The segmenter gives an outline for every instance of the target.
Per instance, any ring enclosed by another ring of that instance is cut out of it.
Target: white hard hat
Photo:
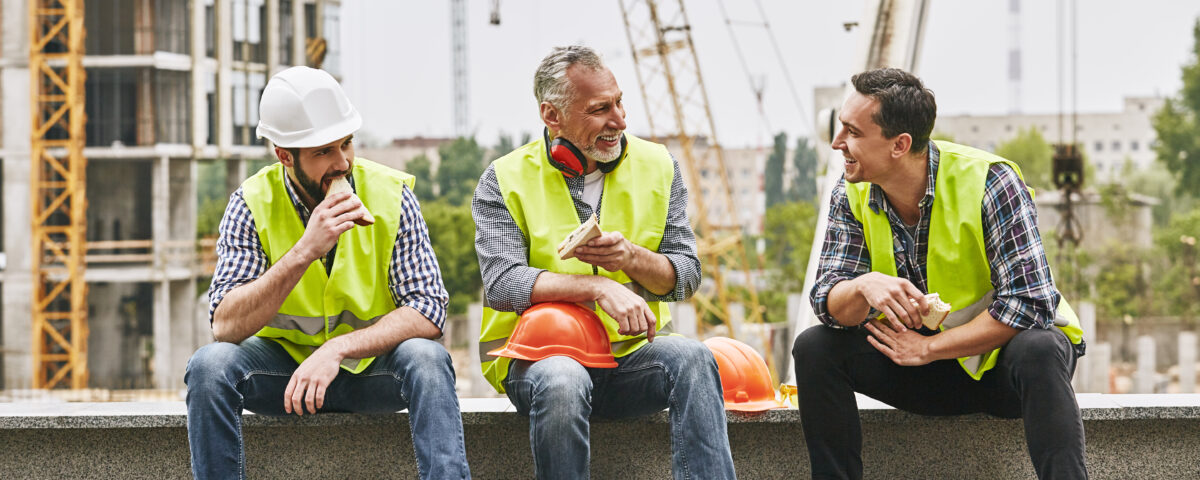
[[[324,145],[354,133],[361,127],[362,119],[336,80],[325,71],[302,66],[285,69],[273,76],[267,84],[261,96],[259,122],[256,132],[259,138],[267,138],[277,146],[288,148],[306,148]]]

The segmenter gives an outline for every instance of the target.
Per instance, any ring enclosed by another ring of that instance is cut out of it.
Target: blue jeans
[[[613,418],[647,415],[669,408],[672,444],[672,470],[675,478],[736,478],[728,440],[722,390],[716,363],[710,351],[702,343],[679,336],[662,336],[627,356],[617,359],[617,368],[588,368],[565,356],[550,357],[536,362],[513,360],[504,384],[507,394],[519,413],[530,416],[530,438],[537,479],[588,479],[590,462],[589,419],[592,415]]]
[[[363,372],[354,375],[342,369],[327,389],[322,412],[390,413],[407,408],[420,478],[470,478],[466,459],[461,415],[455,390],[455,377],[450,356],[441,344],[425,339],[409,339],[390,352],[380,356]],[[285,415],[283,397],[286,386],[298,365],[275,341],[251,336],[240,344],[218,342],[201,347],[189,360],[186,371],[188,417],[187,422],[193,474],[197,479],[245,478],[245,460],[241,419],[243,408],[265,415]]]

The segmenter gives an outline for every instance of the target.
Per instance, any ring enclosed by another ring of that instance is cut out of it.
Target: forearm
[[[847,327],[854,327],[863,323],[870,311],[870,305],[858,289],[856,279],[850,279],[837,282],[829,292],[827,299],[828,312],[838,324]]]
[[[246,284],[237,287],[229,291],[214,312],[212,326],[214,338],[219,341],[234,343],[239,343],[260,330],[271,321],[288,295],[300,280],[312,261],[304,259],[302,255],[295,251],[289,251],[260,277]]]
[[[583,303],[597,301],[602,291],[602,283],[614,281],[605,277],[594,275],[580,275],[562,274],[545,271],[539,275],[534,283],[530,297],[530,304],[554,301],[559,301]]]
[[[931,361],[971,356],[988,352],[1004,345],[1020,331],[994,319],[989,312],[986,310],[969,322],[961,326],[945,330],[935,335],[930,338],[928,355]]]
[[[650,292],[661,296],[671,292],[676,288],[677,278],[675,268],[666,256],[634,244],[634,260],[623,270],[626,275]]]
[[[443,333],[436,325],[413,308],[405,306],[396,309],[383,316],[374,325],[332,338],[319,348],[319,352],[334,355],[339,362],[346,358],[365,358],[379,356],[387,353],[406,340],[414,338],[437,339]]]

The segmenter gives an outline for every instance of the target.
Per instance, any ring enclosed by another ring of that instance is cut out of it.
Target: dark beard
[[[319,204],[325,199],[325,193],[321,188],[320,182],[314,180],[306,174],[297,161],[296,168],[293,169],[296,177],[299,182],[301,187],[315,203]]]

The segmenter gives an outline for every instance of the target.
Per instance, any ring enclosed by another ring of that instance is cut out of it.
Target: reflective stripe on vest
[[[543,138],[539,138],[493,162],[498,183],[507,209],[528,242],[529,266],[563,274],[601,275],[623,284],[634,284],[623,272],[610,272],[575,259],[559,260],[557,253],[557,244],[581,224],[563,174],[547,162]],[[598,214],[600,228],[605,232],[619,231],[628,241],[657,252],[665,229],[674,172],[673,162],[665,147],[625,134],[628,141],[625,157],[617,168],[605,175],[601,205]],[[490,350],[482,347],[509,338],[519,318],[515,313],[498,311],[485,306],[481,326],[481,355]],[[628,336],[617,333],[618,323],[599,308],[593,308],[604,324],[616,357],[628,355],[646,343],[644,335]],[[482,366],[484,376],[498,392],[504,393],[502,382],[507,375],[510,358],[487,357]],[[670,321],[669,310],[664,302],[647,301],[657,320],[657,329],[661,331]]]
[[[990,278],[990,268],[984,247],[982,205],[987,175],[991,165],[997,163],[1007,164],[1023,179],[1019,167],[1014,163],[992,154],[952,143],[937,141],[936,146],[941,151],[935,186],[935,199],[930,213],[926,268],[929,292],[936,292],[955,309],[942,324],[941,329],[952,328],[969,322],[989,307],[994,292]],[[896,245],[890,222],[885,211],[874,212],[869,206],[871,183],[845,183],[846,192],[854,217],[862,224],[873,271],[897,277],[895,258]],[[1060,299],[1054,323],[1075,344],[1082,342],[1082,330],[1077,317],[1065,299]],[[976,381],[996,364],[1000,347],[990,352],[957,359],[965,371]]]
[[[339,237],[332,271],[328,275],[321,261],[313,261],[285,300],[272,320],[255,335],[275,340],[299,363],[330,338],[372,325],[380,317],[396,308],[389,289],[389,270],[400,218],[404,186],[413,187],[413,176],[356,157],[352,172],[356,194],[377,220],[370,226],[355,226]],[[285,187],[286,172],[282,164],[277,163],[264,168],[243,183],[243,195],[252,215],[262,246],[270,265],[274,265],[303,235],[305,228]],[[344,360],[342,367],[353,373],[362,372],[374,358]]]

